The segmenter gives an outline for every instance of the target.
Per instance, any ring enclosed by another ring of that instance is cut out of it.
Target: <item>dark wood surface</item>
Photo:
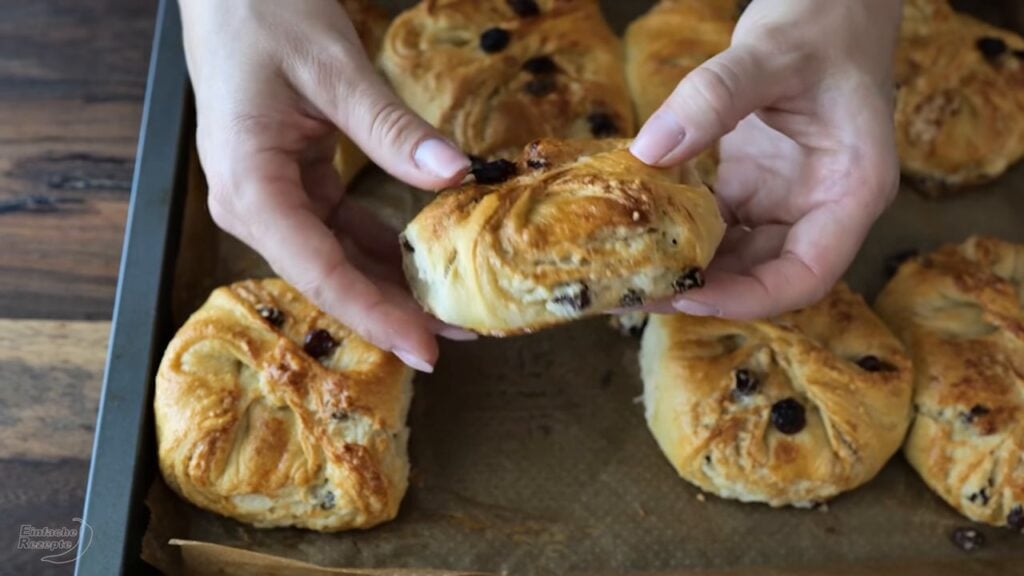
[[[128,200],[157,0],[0,0],[0,299],[0,574],[72,574],[73,565],[43,563],[45,552],[17,549],[19,526],[78,528],[73,519],[81,514]]]

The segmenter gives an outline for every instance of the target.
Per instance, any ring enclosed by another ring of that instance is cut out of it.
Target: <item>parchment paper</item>
[[[698,491],[678,478],[647,431],[638,397],[641,393],[636,341],[617,335],[599,317],[524,337],[468,343],[443,343],[441,360],[434,375],[417,375],[411,418],[411,485],[397,520],[369,531],[329,534],[284,529],[260,530],[208,513],[179,500],[157,479],[147,501],[152,514],[143,557],[169,574],[357,574],[358,568],[427,569],[522,574],[661,572],[735,574],[1024,574],[1024,539],[1006,530],[977,526],[989,540],[984,548],[969,555],[949,543],[952,529],[971,524],[930,492],[899,455],[869,484],[830,502],[825,510],[778,509],[698,496]],[[1018,166],[997,182],[947,201],[927,201],[905,189],[876,225],[846,278],[853,287],[871,296],[882,286],[884,258],[907,248],[928,249],[981,232],[1024,243],[1024,166]],[[176,327],[218,284],[270,273],[258,256],[215,229],[206,214],[201,176],[194,170],[172,301]],[[398,229],[429,199],[372,168],[358,180],[352,193]],[[606,2],[618,24],[643,11],[650,2]]]

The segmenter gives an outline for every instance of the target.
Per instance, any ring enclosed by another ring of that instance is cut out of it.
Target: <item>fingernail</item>
[[[418,167],[438,177],[445,179],[453,178],[470,167],[470,161],[465,155],[448,142],[441,139],[434,138],[426,140],[419,144],[414,154],[414,161]]]
[[[721,315],[720,310],[713,306],[687,299],[683,298],[673,301],[672,305],[675,310],[692,316],[711,317],[716,317]]]
[[[681,147],[685,138],[685,131],[672,114],[663,110],[659,110],[646,122],[630,147],[632,154],[648,165],[656,165]]]
[[[471,341],[479,339],[479,335],[473,332],[452,326],[447,326],[438,330],[437,334],[440,336],[449,340],[458,341]]]
[[[411,353],[402,350],[396,349],[391,352],[408,366],[418,371],[426,373],[432,373],[435,368],[431,364]]]

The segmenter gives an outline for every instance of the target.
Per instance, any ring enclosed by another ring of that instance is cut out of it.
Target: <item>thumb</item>
[[[300,74],[300,89],[315,107],[341,130],[377,165],[398,179],[420,189],[436,190],[458,184],[471,166],[467,156],[420,117],[406,107],[390,89],[365,56],[360,53],[325,64],[322,60],[309,67],[312,73]]]
[[[796,81],[807,74],[801,71],[794,57],[783,54],[766,52],[750,44],[734,44],[732,47],[710,59],[687,75],[663,104],[643,126],[631,147],[631,152],[644,163],[657,166],[667,166],[677,164],[693,157],[733,130],[741,120],[758,110],[797,90]]]

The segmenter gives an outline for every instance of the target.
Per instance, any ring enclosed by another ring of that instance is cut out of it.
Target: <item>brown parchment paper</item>
[[[1004,530],[978,526],[988,539],[985,548],[967,555],[948,541],[953,528],[970,524],[930,492],[899,455],[870,484],[830,502],[826,510],[775,509],[705,497],[676,476],[647,431],[643,417],[636,341],[617,335],[599,317],[524,337],[466,343],[442,343],[442,356],[434,375],[417,375],[410,425],[411,484],[397,520],[373,530],[330,534],[285,529],[259,530],[200,510],[177,498],[158,478],[146,499],[152,516],[144,542],[144,558],[167,574],[260,574],[293,575],[425,573],[429,570],[522,574],[615,574],[620,573],[985,575],[1024,574],[1024,538]],[[928,249],[981,232],[1024,243],[1024,166],[1018,166],[998,181],[948,201],[927,201],[906,189],[876,225],[847,276],[848,283],[870,297],[882,286],[884,258],[908,248]],[[205,189],[193,161],[172,302],[175,327],[219,284],[271,273],[259,257],[215,228],[205,211]],[[371,168],[355,183],[352,194],[398,230],[430,198]],[[651,2],[604,2],[610,17],[620,28]],[[1003,14],[995,1],[985,6],[998,16]]]

